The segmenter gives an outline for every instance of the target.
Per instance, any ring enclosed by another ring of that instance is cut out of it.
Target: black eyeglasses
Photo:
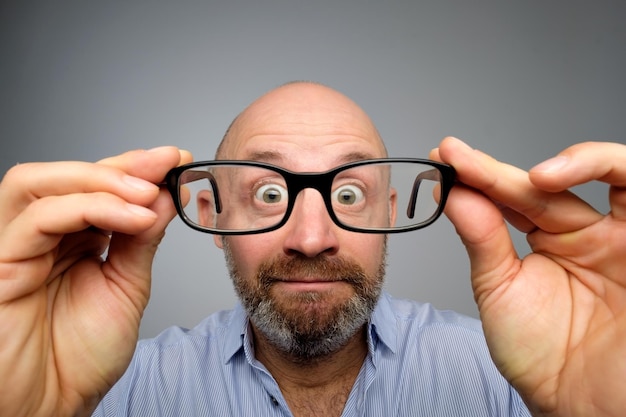
[[[293,210],[300,191],[309,188],[317,190],[321,195],[330,218],[337,226],[350,231],[368,233],[397,233],[419,229],[430,225],[441,215],[455,178],[455,170],[450,166],[429,160],[412,158],[386,158],[363,160],[348,163],[325,172],[293,172],[271,164],[252,161],[207,161],[190,163],[170,170],[166,177],[166,184],[175,204],[178,214],[187,225],[202,232],[224,235],[241,235],[268,232],[279,228],[285,224]],[[433,198],[438,189],[439,199]]]

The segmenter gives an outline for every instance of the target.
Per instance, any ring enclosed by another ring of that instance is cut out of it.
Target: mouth
[[[336,291],[341,287],[350,285],[346,281],[339,279],[332,279],[316,277],[298,277],[300,278],[278,279],[272,280],[272,286],[277,289],[284,291],[299,293],[304,292],[321,292]]]
[[[279,276],[271,277],[271,281],[282,282],[300,282],[304,283],[323,282],[336,282],[345,280],[341,277],[337,276],[322,276],[316,275],[310,274],[312,275],[291,275],[287,277]]]
[[[309,260],[294,258],[292,259],[274,261],[262,266],[257,276],[261,287],[267,290],[277,290],[281,292],[294,294],[306,292],[311,293],[325,293],[350,294],[364,282],[365,277],[361,269],[345,260],[320,258]]]

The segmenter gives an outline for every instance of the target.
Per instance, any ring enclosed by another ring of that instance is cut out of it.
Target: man
[[[149,297],[151,261],[164,229],[175,214],[169,194],[158,186],[171,168],[190,161],[191,156],[172,147],[130,152],[92,164],[75,162],[19,165],[7,173],[0,188],[0,416],[94,415],[359,415],[529,415],[562,416],[623,415],[626,403],[621,394],[626,380],[626,292],[624,235],[626,230],[626,146],[607,143],[581,143],[527,172],[497,161],[451,137],[430,153],[431,158],[455,166],[458,183],[450,192],[445,213],[454,224],[470,255],[472,282],[485,335],[475,321],[381,294],[385,251],[385,234],[353,232],[339,226],[348,216],[333,220],[324,195],[309,187],[299,191],[285,224],[265,233],[216,236],[215,243],[223,248],[242,306],[211,316],[190,333],[171,328],[153,341],[140,342],[134,355],[140,319]],[[385,148],[369,118],[349,99],[326,87],[310,83],[291,83],[265,94],[238,116],[219,147],[217,159],[255,160],[297,173],[328,171],[349,162],[386,157]],[[566,190],[572,185],[599,179],[610,184],[611,213],[604,216]],[[527,234],[533,255],[518,260],[503,218]],[[393,191],[386,196],[389,210],[383,210],[391,226],[399,210]],[[200,227],[231,228],[205,214]],[[189,204],[203,207],[210,199],[199,193]],[[281,193],[271,189],[266,202],[274,203]],[[99,256],[108,248],[107,261]]]

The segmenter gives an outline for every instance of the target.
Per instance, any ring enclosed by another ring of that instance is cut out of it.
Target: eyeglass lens
[[[398,230],[431,221],[437,215],[439,206],[433,196],[435,190],[441,183],[441,175],[438,169],[428,164],[395,161],[358,165],[338,171],[332,180],[330,189],[319,190],[326,194],[324,198],[338,222],[350,228],[366,230]],[[216,164],[189,168],[180,174],[178,185],[186,220],[201,228],[215,233],[226,232],[250,232],[268,229],[280,224],[288,213],[291,198],[296,205],[295,195],[289,196],[290,186],[282,174],[271,169],[248,165]],[[320,198],[320,210],[327,210],[323,207]]]

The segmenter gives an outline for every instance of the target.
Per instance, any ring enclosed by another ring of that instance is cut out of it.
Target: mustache
[[[357,264],[344,258],[336,257],[320,256],[312,258],[298,256],[289,258],[283,257],[278,257],[265,262],[258,269],[257,276],[260,284],[266,288],[276,281],[296,280],[313,277],[317,280],[322,281],[343,281],[357,285],[362,284],[367,278],[363,269]]]

